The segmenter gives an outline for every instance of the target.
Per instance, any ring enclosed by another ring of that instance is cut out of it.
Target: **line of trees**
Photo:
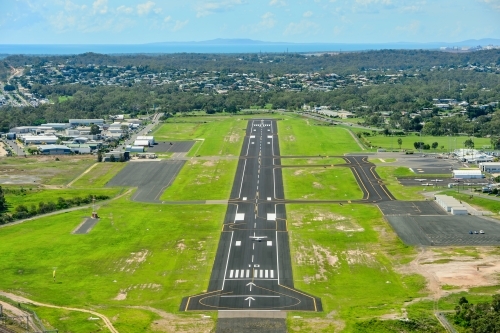
[[[455,309],[454,323],[459,326],[465,328],[466,332],[477,333],[500,333],[500,295],[492,295],[492,301],[475,304],[470,303],[465,297],[461,297]]]
[[[12,222],[16,220],[28,218],[37,215],[49,213],[55,211],[92,203],[94,198],[97,201],[108,200],[110,197],[106,195],[90,195],[83,197],[77,197],[66,199],[59,197],[56,202],[50,201],[45,202],[43,201],[39,202],[38,205],[32,204],[29,207],[23,204],[18,205],[14,208],[12,213],[6,213],[0,214],[0,224]],[[3,203],[4,211],[8,208],[4,197]],[[3,192],[0,186],[0,202],[2,202]]]

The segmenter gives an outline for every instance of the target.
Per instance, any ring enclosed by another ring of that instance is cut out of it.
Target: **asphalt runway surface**
[[[86,234],[91,231],[92,228],[96,225],[99,220],[99,219],[90,218],[86,218],[86,220],[78,227],[79,228],[72,233],[77,234]]]
[[[286,320],[284,319],[262,318],[219,318],[217,322],[216,333],[231,333],[235,332],[254,333],[287,333]]]
[[[162,202],[158,199],[164,191],[173,181],[186,162],[179,159],[179,161],[159,161],[129,162],[126,167],[119,172],[113,179],[106,184],[106,187],[115,187],[120,186],[139,187],[132,198],[133,201],[156,203],[154,202]]]
[[[282,177],[280,168],[274,168],[280,163],[279,154],[276,120],[253,120],[248,122],[247,130],[231,193],[231,199],[228,206],[207,292],[184,298],[180,306],[180,311],[201,310],[244,310],[249,311],[284,310],[322,311],[321,300],[304,292],[294,289],[289,241],[287,228]],[[231,328],[236,332],[238,328]]]
[[[485,179],[463,179],[458,182],[450,177],[443,178],[439,177],[424,177],[420,178],[398,178],[399,183],[405,186],[429,186],[447,187],[449,183],[455,186],[466,187],[478,187],[483,186],[488,184],[488,181]]]
[[[182,153],[187,153],[193,146],[195,142],[196,141],[168,141],[164,142],[158,142],[154,145],[150,147],[147,148],[148,154],[149,152],[156,153],[163,152]]]

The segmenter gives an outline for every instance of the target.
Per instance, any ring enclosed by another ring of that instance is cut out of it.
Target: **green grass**
[[[342,158],[329,158],[325,157],[323,158],[310,158],[306,159],[302,158],[287,158],[281,159],[281,164],[284,165],[330,165],[330,166],[338,164],[346,164],[346,161]]]
[[[426,198],[420,193],[426,190],[425,187],[421,188],[416,186],[403,186],[398,182],[396,177],[402,177],[415,174],[411,172],[408,168],[402,167],[377,167],[375,171],[384,182],[387,188],[394,196],[398,200],[408,201],[417,200],[423,200]]]
[[[229,199],[231,189],[238,162],[238,160],[189,160],[184,166],[181,171],[172,184],[161,196],[161,200],[225,200]]]
[[[46,203],[51,201],[57,204],[58,198],[68,199],[78,197],[82,198],[91,195],[106,195],[110,197],[116,196],[120,191],[120,189],[54,189],[23,188],[26,190],[21,194],[17,194],[9,193],[5,194],[5,199],[8,205],[8,212],[12,212],[15,208],[21,204],[25,205],[29,209],[32,204],[38,207],[38,203],[42,202]],[[8,187],[14,189],[16,187]]]
[[[25,183],[29,183],[33,184],[33,179],[38,179],[42,184],[51,185],[65,185],[77,177],[95,162],[95,156],[57,156],[60,161],[56,161],[54,156],[31,156],[26,158],[22,157],[12,157],[0,159],[0,173],[4,176],[14,176],[26,179]]]
[[[285,196],[288,199],[304,199],[347,200],[362,199],[363,194],[356,181],[352,172],[349,168],[342,168],[338,167],[330,168],[282,168]]]
[[[254,119],[263,117],[263,115],[257,114],[246,115],[242,114],[232,116],[222,115],[218,115],[199,117],[174,118],[163,124],[156,130],[152,133],[157,141],[198,140],[188,154],[188,156],[211,156],[226,155],[237,156],[241,153],[241,148],[246,131],[248,121]],[[264,118],[281,118],[284,116],[279,114],[266,113]]]
[[[40,219],[1,229],[0,238],[0,250],[2,257],[0,264],[0,284],[4,290],[25,295],[35,300],[51,304],[84,308],[93,308],[99,312],[119,307],[145,305],[176,314],[182,297],[206,291],[219,237],[221,224],[226,210],[225,205],[175,206],[163,206],[133,203],[127,198],[122,198],[101,207],[98,212],[101,219],[88,235],[74,235],[70,233],[82,220],[82,212],[72,212]],[[117,327],[127,326],[135,318],[127,318],[126,313],[123,309],[115,313],[124,313],[115,320]],[[124,331],[135,332],[144,331],[133,327],[148,326],[152,316],[145,317]],[[126,300],[114,300],[121,290],[127,290]],[[53,267],[57,267],[56,284],[52,280]],[[83,328],[72,332],[89,332]],[[140,254],[144,254],[144,260],[140,260]]]
[[[454,149],[464,148],[463,143],[471,137],[464,136],[456,136],[452,137],[442,136],[430,136],[422,135],[422,138],[418,135],[412,135],[404,137],[377,135],[375,136],[365,137],[366,142],[372,145],[375,149],[379,148],[390,149],[399,149],[399,146],[397,142],[398,138],[402,139],[401,149],[413,150],[417,152],[414,146],[414,142],[423,142],[430,145],[434,142],[438,142],[438,149],[423,150],[424,153],[431,153],[444,151],[444,152]],[[485,145],[491,145],[490,138],[474,138],[475,147],[479,149]],[[360,130],[355,130],[355,132],[371,132],[367,130],[362,131]],[[440,148],[444,145],[444,149]]]
[[[65,101],[73,99],[73,96],[59,96],[58,99],[60,103],[65,102]]]
[[[324,313],[307,315],[311,318],[319,318],[334,314],[334,318],[344,322],[346,326],[344,332],[352,332],[356,322],[363,321],[399,310],[405,301],[422,295],[422,290],[425,286],[425,279],[418,275],[401,275],[394,271],[393,267],[413,258],[415,253],[413,249],[402,244],[389,227],[376,207],[368,205],[348,204],[343,206],[335,205],[287,205],[288,224],[291,242],[291,253],[295,287],[322,298]],[[304,320],[301,331],[332,332],[328,327],[315,326],[316,321]],[[291,313],[297,315],[305,317],[303,313]]]
[[[103,187],[119,172],[128,164],[125,163],[99,163],[91,169],[88,173],[82,175],[82,177],[72,184],[72,187],[77,188],[99,188]]]
[[[333,126],[325,126],[323,122],[317,122],[313,120],[301,118],[290,118],[278,122],[280,145],[280,154],[286,156],[290,155],[301,156],[314,156],[321,155],[325,156],[336,155],[342,155],[349,152],[359,152],[361,149],[347,130]]]

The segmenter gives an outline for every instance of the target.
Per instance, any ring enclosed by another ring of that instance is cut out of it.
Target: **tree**
[[[101,131],[100,130],[98,125],[94,124],[92,124],[90,128],[90,135],[95,135],[100,134]]]
[[[401,149],[402,143],[402,141],[403,143],[402,138],[398,138],[397,140],[398,146],[399,144],[399,149]]]
[[[6,203],[2,187],[0,185],[0,212],[5,210],[6,208]]]
[[[102,162],[103,158],[102,152],[100,151],[98,151],[97,154],[97,160],[98,162]]]
[[[111,154],[110,158],[110,162],[116,162],[116,158],[115,158],[114,154]]]
[[[14,85],[13,85],[8,84],[4,86],[4,90],[7,91],[14,91],[16,89]]]
[[[423,148],[424,144],[424,142],[414,142],[414,145],[415,149],[419,149]]]
[[[468,148],[473,149],[474,147],[474,143],[472,139],[467,139],[464,143],[465,148]]]
[[[435,149],[439,146],[439,143],[437,142],[433,142],[432,145],[432,149],[436,150]]]

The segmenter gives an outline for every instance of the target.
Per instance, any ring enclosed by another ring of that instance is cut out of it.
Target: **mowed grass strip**
[[[188,156],[200,155],[201,156],[239,155],[244,136],[246,134],[247,120],[237,117],[229,117],[225,118],[193,118],[191,123],[177,122],[167,122],[157,129],[153,134],[157,141],[182,140],[187,140],[202,139],[200,143],[196,144],[189,153]]]
[[[465,136],[455,136],[451,137],[445,136],[434,136],[422,135],[421,137],[418,135],[402,136],[404,137],[391,136],[377,135],[375,136],[363,137],[367,143],[375,148],[380,148],[398,150],[400,147],[397,140],[400,138],[402,141],[401,149],[413,150],[417,150],[414,146],[414,142],[424,142],[424,144],[432,145],[433,142],[438,142],[437,149],[423,150],[423,152],[443,152],[448,151],[451,149],[457,149],[464,148],[464,142],[472,137]],[[472,138],[476,148],[480,148],[491,145],[491,140],[488,138]],[[355,130],[357,132],[361,131]]]
[[[280,154],[286,156],[313,156],[320,155],[324,156],[333,155],[341,155],[351,152],[359,152],[361,149],[348,130],[338,127],[325,125],[309,119],[299,118],[290,118],[278,122],[280,146]]]
[[[343,200],[347,200],[362,199],[363,193],[359,187],[352,172],[349,168],[330,168],[316,168],[312,167],[302,168],[283,168],[282,170],[285,194],[285,199],[300,199]]]
[[[412,248],[404,246],[384,220],[380,211],[375,206],[358,204],[330,205],[302,205],[290,204],[286,206],[291,247],[291,254],[295,287],[322,299],[324,313],[291,313],[290,317],[297,315],[304,318],[299,320],[289,320],[289,332],[335,332],[339,331],[352,332],[355,323],[393,313],[398,314],[404,302],[416,297],[422,296],[422,290],[425,286],[425,279],[418,275],[401,275],[393,268],[399,264],[408,262],[416,254]]]
[[[98,212],[100,220],[88,235],[76,235],[70,234],[83,219],[83,212],[73,212],[32,221],[2,229],[0,235],[0,249],[2,256],[0,263],[0,284],[4,290],[25,295],[35,300],[57,305],[90,308],[99,304],[99,312],[109,306],[114,307],[145,305],[173,313],[177,313],[182,297],[206,291],[219,237],[221,224],[227,207],[223,205],[175,206],[163,206],[133,203],[127,198],[121,198],[100,208]],[[56,282],[52,279],[53,267],[57,267]],[[115,322],[125,320],[120,317]]]
[[[281,165],[327,165],[346,164],[346,161],[342,158],[330,158],[324,157],[326,158],[311,158],[307,159],[299,158],[285,158],[281,159]]]
[[[406,201],[419,200],[423,200],[426,198],[420,193],[426,190],[425,187],[415,186],[404,186],[400,184],[396,177],[412,176],[416,175],[408,169],[410,168],[402,167],[378,166],[375,170],[381,179],[382,179],[384,184],[394,197],[398,200]]]
[[[5,178],[10,176],[14,176],[18,179],[30,179],[34,177],[39,178],[41,183],[47,185],[66,185],[82,173],[96,161],[94,156],[83,155],[81,156],[31,156],[26,158],[14,157],[5,158],[0,159],[0,174]],[[25,183],[34,183],[31,179]],[[57,162],[56,158],[60,159]]]
[[[98,163],[88,172],[82,175],[77,181],[72,184],[72,187],[77,188],[102,188],[119,172],[128,164],[125,163]]]
[[[237,166],[239,160],[202,160],[194,159],[186,162],[186,163],[172,184],[161,196],[160,200],[224,200],[229,198]]]

